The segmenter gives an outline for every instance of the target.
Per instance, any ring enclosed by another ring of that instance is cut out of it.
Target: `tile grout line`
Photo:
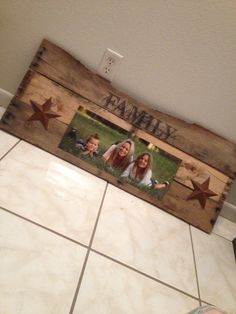
[[[113,258],[105,254],[94,249],[90,248],[90,250],[110,260],[140,274],[150,279],[160,283],[168,287],[188,296],[196,300],[200,300],[198,298],[187,293],[181,290],[162,281],[143,272]],[[0,210],[6,211],[7,212],[21,219],[39,227],[52,233],[58,236],[70,241],[87,249],[89,248],[89,247],[75,240],[57,232],[27,218],[11,211],[5,208],[0,206]]]
[[[61,237],[72,242],[81,246],[87,249],[87,251],[83,266],[80,275],[78,283],[72,303],[71,308],[69,314],[73,314],[74,309],[81,285],[90,252],[91,251],[100,255],[122,266],[140,274],[152,280],[164,285],[185,295],[199,301],[201,306],[201,299],[200,292],[196,262],[195,254],[194,250],[192,234],[190,224],[189,226],[192,249],[194,262],[197,287],[199,297],[198,298],[189,294],[188,293],[166,283],[162,281],[128,265],[102,253],[96,250],[91,248],[97,227],[99,219],[108,187],[108,183],[107,182],[101,203],[95,223],[94,227],[89,244],[89,247],[75,240],[57,232],[27,218],[11,211],[5,208],[0,206],[0,209],[9,213],[19,218],[39,227]],[[19,140],[0,158],[0,161],[4,159],[21,141],[21,139],[17,139]],[[232,241],[212,231],[212,233],[232,243]],[[204,301],[202,302],[209,303]]]
[[[103,204],[107,189],[108,185],[107,183],[104,193],[95,224],[94,230],[93,230],[89,246],[83,244],[58,232],[55,231],[29,219],[16,213],[1,206],[0,205],[0,210],[2,210],[32,224],[50,232],[58,236],[70,241],[87,249],[88,249],[85,259],[83,267],[80,275],[81,279],[77,287],[78,289],[76,290],[77,294],[75,295],[77,296],[79,291],[80,286],[82,281],[83,273],[84,273],[90,251],[91,251],[100,255],[116,263],[125,267],[146,277],[179,292],[194,299],[199,301],[199,298],[196,297],[190,294],[166,283],[139,270],[132,267],[103,253],[91,248],[95,233]],[[75,305],[76,299],[77,297],[75,299],[73,310]],[[70,314],[74,313],[70,312]]]
[[[194,248],[193,239],[192,235],[191,226],[189,225],[190,238],[191,240],[192,249],[194,264],[195,272],[197,287],[199,299],[200,305],[201,307],[202,304],[200,290],[199,282],[198,277],[197,266],[196,262],[196,258]]]
[[[21,139],[18,139],[18,141],[4,154],[1,158],[0,156],[0,161],[4,159],[17,145],[21,142]]]
[[[108,186],[108,183],[106,183],[106,185],[102,200],[101,202],[97,216],[94,227],[89,244],[88,248],[83,265],[79,278],[78,282],[73,299],[69,313],[69,314],[73,314],[74,309],[77,299],[81,285],[83,278],[86,266],[87,266],[88,259],[91,249],[91,248],[95,234],[100,216],[103,205],[107,190]]]
[[[86,245],[80,242],[66,236],[58,232],[47,227],[29,219],[16,213],[1,206],[0,205],[0,210],[2,210],[19,218],[30,223],[31,224],[36,225],[36,226],[48,231],[60,237],[70,241],[85,248],[89,248]]]
[[[91,248],[91,251],[112,261],[118,264],[135,272],[141,275],[150,279],[163,285],[168,287],[169,288],[185,295],[194,299],[195,300],[199,301],[199,298],[192,295],[171,285],[156,278],[135,268],[118,260],[103,253]]]
[[[144,276],[148,278],[164,285],[196,300],[200,301],[200,306],[201,304],[200,292],[197,272],[195,256],[193,245],[192,235],[190,225],[189,225],[192,248],[194,259],[196,278],[199,297],[198,298],[187,293],[158,279],[149,275],[115,259],[91,248],[100,215],[104,200],[108,186],[108,183],[107,183],[102,200],[97,217],[90,241],[89,246],[83,244],[75,240],[44,226],[25,217],[13,212],[12,211],[0,206],[0,209],[9,213],[19,218],[39,227],[48,231],[63,238],[81,246],[88,249],[83,266],[79,280],[74,298],[71,307],[70,314],[74,313],[73,312],[74,308],[81,284],[84,273],[89,255],[90,251],[94,252],[123,266]],[[0,161],[10,153],[21,141],[21,138],[0,158]],[[213,234],[222,238],[230,242],[233,242],[218,234],[213,232]]]
[[[230,242],[232,242],[232,240],[230,240],[221,235],[218,234],[212,231],[212,235],[213,234],[221,238]]]

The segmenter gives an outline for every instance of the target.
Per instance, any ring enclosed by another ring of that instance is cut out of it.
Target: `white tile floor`
[[[236,235],[236,225],[220,217],[211,235],[206,234],[141,200],[108,184],[104,181],[41,150],[0,131],[0,314],[122,314],[154,314],[184,314],[203,302],[214,304],[232,313],[236,314],[236,268],[231,241]]]

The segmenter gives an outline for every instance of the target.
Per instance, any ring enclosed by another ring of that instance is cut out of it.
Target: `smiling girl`
[[[123,171],[124,171],[129,164],[129,163],[133,161],[134,146],[134,142],[128,139],[116,145],[113,145],[104,153],[103,158],[105,162],[105,163],[115,168],[117,168]]]
[[[129,165],[122,174],[121,177],[126,177],[140,185],[148,186],[152,188],[157,190],[165,188],[169,183],[167,181],[163,183],[153,183],[153,180],[151,180],[152,176],[152,155],[149,153],[145,152],[138,156],[136,160]]]
[[[138,156],[136,160],[130,164],[122,174],[121,176],[123,177],[127,177],[132,180],[142,185],[149,185],[151,181],[152,173],[152,158],[151,154],[147,153],[142,153],[142,154]]]
[[[97,134],[90,135],[88,139],[84,143],[83,139],[79,139],[76,144],[76,146],[77,148],[82,150],[83,151],[82,155],[87,155],[90,157],[92,157],[97,155],[97,151],[100,143],[100,139],[98,134],[96,133]]]

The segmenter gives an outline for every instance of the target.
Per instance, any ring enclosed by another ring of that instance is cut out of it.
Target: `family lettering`
[[[108,96],[103,99],[103,107],[120,117],[131,123],[133,125],[150,133],[163,140],[174,139],[174,135],[177,130],[171,126],[164,122],[154,117],[147,112],[143,110],[139,110],[135,105],[131,104],[126,100],[114,94],[110,93]]]

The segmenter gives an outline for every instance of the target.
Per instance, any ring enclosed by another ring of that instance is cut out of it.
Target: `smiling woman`
[[[117,168],[121,170],[125,170],[129,163],[133,161],[134,147],[134,143],[133,141],[129,139],[117,144],[113,144],[103,155],[103,158],[107,164],[115,168]]]
[[[142,185],[146,186],[151,185],[152,171],[152,158],[151,154],[145,152],[138,156],[136,160],[128,166],[121,176],[123,177],[127,177],[140,185]]]

